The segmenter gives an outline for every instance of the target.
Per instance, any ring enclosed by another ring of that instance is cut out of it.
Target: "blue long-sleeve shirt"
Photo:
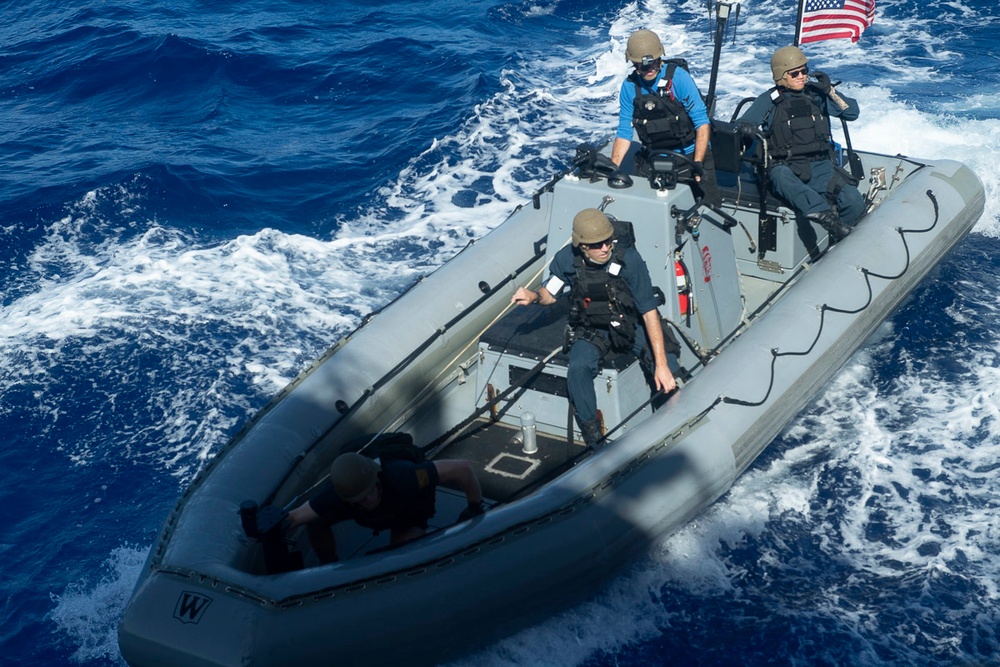
[[[685,108],[696,130],[702,126],[709,124],[708,113],[696,84],[688,72],[679,65],[675,67],[672,79],[674,96]],[[632,124],[636,91],[632,80],[626,78],[620,89],[620,117],[616,137],[630,141],[633,139],[634,128]],[[664,76],[670,63],[664,62],[657,77],[651,82],[640,79],[640,84],[646,93],[656,92],[657,85]],[[692,154],[694,150],[694,142],[681,151],[686,154]]]

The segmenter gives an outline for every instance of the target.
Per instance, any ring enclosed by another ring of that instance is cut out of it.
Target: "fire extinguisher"
[[[678,296],[679,314],[687,316],[692,314],[691,292],[686,270],[682,262],[675,259],[675,268],[676,284]]]

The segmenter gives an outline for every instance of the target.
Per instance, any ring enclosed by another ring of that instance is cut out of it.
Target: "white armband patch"
[[[553,297],[557,297],[560,292],[565,285],[564,281],[556,276],[550,276],[550,277],[543,286]]]

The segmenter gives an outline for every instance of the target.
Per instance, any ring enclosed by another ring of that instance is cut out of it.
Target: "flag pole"
[[[805,0],[798,0],[797,18],[796,22],[795,35],[793,43],[794,46],[800,46],[801,30],[804,10]]]

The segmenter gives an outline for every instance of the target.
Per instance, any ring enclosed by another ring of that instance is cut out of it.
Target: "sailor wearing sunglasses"
[[[549,277],[536,291],[520,286],[510,300],[521,307],[536,304],[552,307],[560,298],[568,302],[567,337],[564,348],[568,350],[567,391],[585,444],[595,448],[603,441],[606,426],[598,412],[594,380],[598,374],[603,360],[610,352],[632,352],[648,372],[648,379],[656,392],[668,393],[676,389],[676,381],[668,365],[667,351],[657,299],[646,264],[632,243],[631,226],[611,221],[607,215],[598,209],[589,208],[579,212],[573,219],[572,245],[566,245],[555,254],[549,268]]]
[[[856,100],[839,94],[834,88],[828,75],[818,71],[810,72],[806,55],[794,45],[777,49],[771,59],[772,75],[776,85],[759,96],[739,120],[741,133],[748,137],[756,136],[758,129],[766,139],[772,164],[767,175],[771,190],[809,220],[826,229],[833,242],[847,236],[865,210],[863,198],[852,175],[840,166],[831,133],[830,117],[839,117],[846,121],[854,121],[860,114]]]
[[[687,70],[686,62],[680,59],[666,59],[664,49],[658,36],[650,30],[638,30],[629,37],[625,56],[635,69],[621,85],[619,122],[611,156],[611,161],[620,167],[632,144],[633,132],[643,146],[635,156],[632,171],[641,176],[650,176],[653,155],[672,152],[681,153],[694,163],[692,179],[696,197],[703,198],[705,202],[717,206],[722,203],[716,180],[714,161],[709,143],[711,128],[706,107],[697,86]]]

